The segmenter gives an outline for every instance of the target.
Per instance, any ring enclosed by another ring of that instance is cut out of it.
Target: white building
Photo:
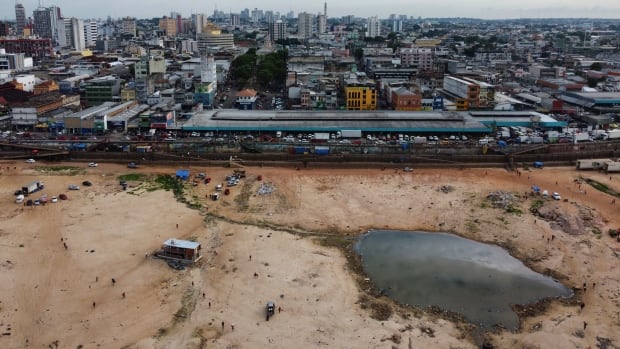
[[[379,36],[381,36],[381,23],[379,19],[375,16],[368,18],[367,23],[367,29],[366,36],[369,37],[373,38]]]
[[[194,25],[196,34],[202,33],[206,24],[207,24],[207,17],[203,14],[192,14],[192,21]]]
[[[314,31],[314,14],[303,12],[298,14],[298,35],[302,40],[312,38]]]
[[[326,17],[324,14],[318,14],[317,17],[317,33],[321,34],[327,32]]]
[[[84,24],[83,19],[73,18],[64,18],[65,31],[66,37],[67,45],[71,47],[76,51],[81,51],[86,48]]]
[[[35,87],[36,81],[35,75],[29,74],[22,74],[15,76],[14,80],[19,83],[23,85],[23,91],[29,92],[33,92]]]
[[[87,47],[92,47],[96,45],[96,43],[98,35],[98,22],[95,20],[86,20],[84,23],[84,33],[85,43]]]

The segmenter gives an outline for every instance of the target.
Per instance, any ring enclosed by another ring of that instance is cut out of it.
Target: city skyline
[[[518,2],[505,3],[489,0],[471,0],[465,3],[454,0],[439,0],[417,4],[404,0],[390,0],[362,5],[358,2],[347,0],[327,2],[327,11],[328,17],[336,18],[348,15],[359,17],[372,17],[386,18],[391,14],[427,18],[450,17],[463,17],[488,19],[535,18],[620,18],[620,4],[607,0],[601,0],[595,5],[575,0],[558,1],[554,0],[539,1],[525,0]],[[225,12],[238,13],[245,8],[278,11],[282,16],[292,10],[296,14],[306,12],[315,14],[323,11],[324,0],[301,4],[279,0],[266,0],[257,5],[255,1],[243,0],[236,1],[234,6],[230,6],[225,2],[199,5],[196,0],[178,0],[174,2],[159,0],[151,0],[148,7],[144,7],[142,3],[134,3],[117,0],[109,0],[104,2],[63,0],[24,0],[18,2],[24,5],[27,17],[32,17],[32,11],[38,7],[40,3],[43,7],[56,6],[60,7],[64,17],[92,18],[117,18],[128,16],[139,18],[161,17],[174,12],[180,13],[183,17],[189,17],[193,13],[203,13],[211,16],[215,9]],[[11,15],[7,19],[14,19],[15,15],[14,6],[16,2],[6,2],[4,12]]]

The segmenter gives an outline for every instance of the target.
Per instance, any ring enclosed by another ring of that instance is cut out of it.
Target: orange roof
[[[239,91],[236,95],[236,96],[241,97],[255,97],[257,93],[254,89],[245,89],[241,91]]]

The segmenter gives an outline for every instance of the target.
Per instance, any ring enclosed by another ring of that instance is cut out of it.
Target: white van
[[[15,201],[17,204],[18,202],[18,204],[23,202],[25,197],[23,196],[25,195],[21,194],[17,196],[16,196]]]

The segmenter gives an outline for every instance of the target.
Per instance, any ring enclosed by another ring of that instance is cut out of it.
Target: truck
[[[605,140],[608,138],[607,131],[600,129],[595,130],[591,131],[591,135],[593,139],[596,139]]]
[[[510,137],[510,131],[508,130],[499,130],[497,133],[497,138],[505,139],[509,139]]]
[[[613,130],[609,130],[607,133],[608,137],[607,138],[608,140],[615,139],[620,139],[620,129],[615,129]]]
[[[549,143],[557,143],[560,136],[560,133],[557,131],[546,131],[545,134]]]
[[[412,138],[411,143],[416,144],[426,144],[427,142],[427,137],[417,136],[416,136]]]
[[[330,149],[328,146],[315,146],[314,151],[315,154],[318,155],[329,155]]]
[[[266,307],[266,318],[268,322],[269,318],[275,314],[275,302],[271,301],[268,301]]]
[[[605,163],[603,168],[606,172],[610,173],[611,172],[620,172],[620,161],[610,161]]]
[[[329,133],[317,132],[315,134],[314,132],[313,142],[316,143],[321,143],[328,142],[330,138],[330,134]]]
[[[43,182],[39,181],[34,181],[22,187],[22,194],[26,196],[33,193],[44,189],[44,185]]]
[[[574,133],[573,136],[573,141],[575,142],[588,141],[592,141],[592,139],[590,135],[586,132],[583,132],[579,133]]]
[[[543,137],[539,136],[531,136],[529,139],[529,143],[534,144],[542,144],[544,142]]]
[[[576,169],[581,170],[586,170],[593,169],[595,170],[604,168],[605,164],[605,163],[612,162],[612,160],[610,159],[584,159],[580,160],[577,160],[576,165]]]
[[[340,137],[345,138],[361,138],[362,136],[362,131],[360,130],[341,130],[340,133]]]
[[[515,138],[516,143],[522,144],[529,143],[529,137],[525,135],[520,135]]]

